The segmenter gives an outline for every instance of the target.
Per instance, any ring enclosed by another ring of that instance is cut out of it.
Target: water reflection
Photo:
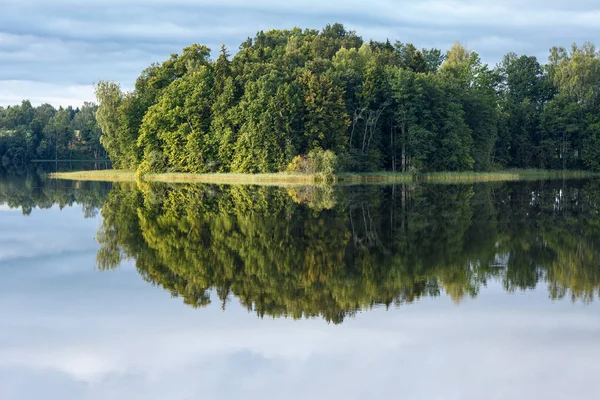
[[[600,287],[599,246],[600,242],[598,205],[600,185],[593,181],[553,181],[494,184],[287,188],[247,186],[114,184],[102,207],[102,224],[97,236],[100,247],[97,256],[98,267],[104,270],[116,268],[123,259],[132,258],[140,275],[149,282],[161,286],[193,307],[204,307],[212,301],[219,301],[224,309],[235,298],[245,307],[260,316],[321,317],[336,324],[357,312],[377,305],[398,306],[428,296],[449,295],[457,304],[466,297],[474,297],[492,280],[498,280],[507,291],[528,290],[545,283],[551,299],[593,300]]]
[[[34,172],[20,176],[4,175],[0,181],[0,202],[7,207],[19,207],[26,216],[34,209],[81,204],[85,217],[95,217],[101,208],[102,222],[96,236],[98,242],[97,265],[100,270],[113,270],[125,259],[133,259],[140,275],[148,282],[161,286],[193,307],[203,307],[217,300],[224,310],[233,299],[260,316],[319,317],[335,323],[378,305],[395,307],[424,297],[449,296],[456,303],[477,295],[493,279],[509,292],[533,289],[542,284],[547,287],[549,298],[591,302],[600,291],[600,181],[559,181],[448,185],[418,185],[284,188],[251,186],[124,184],[93,182],[47,181]]]
[[[599,302],[590,303],[598,292],[598,182],[536,182],[486,185],[307,188],[282,189],[253,187],[116,185],[70,182],[47,182],[33,174],[26,179],[0,179],[0,375],[0,399],[165,399],[200,398],[299,399],[364,398],[463,399],[600,398],[594,367],[600,354]],[[150,283],[163,286],[200,310],[185,306],[141,279],[140,274]],[[315,316],[310,320],[256,318],[255,314],[270,316]],[[381,304],[375,309],[354,318],[348,317]]]
[[[82,205],[85,217],[93,217],[97,215],[112,186],[109,182],[78,182],[55,180],[49,180],[45,178],[45,171],[41,169],[22,170],[17,173],[0,168],[0,203],[9,208],[21,208],[23,215],[30,215],[34,208],[48,209],[55,205],[61,208],[68,207],[78,204]]]

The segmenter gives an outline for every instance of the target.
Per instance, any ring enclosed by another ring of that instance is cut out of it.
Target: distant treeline
[[[86,103],[80,108],[69,107],[56,109],[47,103],[34,108],[29,101],[23,101],[21,105],[0,107],[0,157],[1,165],[5,167],[11,165],[22,166],[35,159],[55,160],[60,159],[95,159],[106,158],[106,153],[100,143],[101,132],[96,121],[97,104]]]
[[[481,62],[478,54],[457,43],[445,53],[438,49],[420,49],[404,42],[367,42],[338,23],[320,30],[300,29],[262,31],[242,43],[233,58],[223,46],[217,60],[211,60],[209,48],[195,44],[142,72],[133,91],[123,92],[115,82],[102,82],[97,86],[98,120],[104,134],[101,140],[117,167],[138,169],[139,173],[166,171],[197,172],[270,172],[291,169],[307,171],[341,169],[352,171],[438,171],[487,170],[495,168],[573,168],[600,169],[600,57],[594,46],[588,43],[568,49],[552,47],[547,65],[530,56],[508,53],[494,69]]]

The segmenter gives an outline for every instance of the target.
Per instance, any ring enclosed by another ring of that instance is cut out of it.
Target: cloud
[[[74,107],[81,106],[85,101],[95,101],[93,85],[54,84],[52,83],[27,81],[11,80],[0,81],[0,106],[6,106],[14,104],[20,104],[23,99],[29,99],[35,106],[44,103],[49,103],[57,107],[61,106],[65,107],[71,105]]]
[[[203,43],[216,50],[222,42],[235,51],[240,42],[260,29],[300,27],[319,28],[330,22],[342,22],[367,39],[396,39],[421,46],[447,48],[458,39],[482,55],[483,61],[493,65],[507,52],[514,51],[538,56],[544,61],[550,46],[593,40],[600,32],[600,8],[596,0],[574,0],[567,3],[559,0],[506,0],[501,2],[489,0],[432,0],[418,1],[374,0],[367,6],[360,0],[307,1],[303,0],[278,1],[257,0],[250,3],[240,0],[176,0],[90,1],[60,0],[49,2],[38,0],[22,0],[18,2],[4,2],[0,16],[0,81],[28,82],[8,99],[1,100],[4,104],[14,97],[35,97],[34,103],[46,101],[56,103],[71,98],[78,102],[77,96],[51,96],[42,88],[32,93],[30,89],[38,84],[66,87],[88,87],[100,79],[117,80],[129,89],[140,71],[151,63],[166,59],[169,55],[194,42]],[[88,89],[85,99],[92,100],[93,96]]]

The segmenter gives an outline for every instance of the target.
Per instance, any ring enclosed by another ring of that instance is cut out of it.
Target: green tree
[[[158,103],[150,107],[143,120],[137,145],[143,150],[143,161],[139,169],[144,172],[161,172],[167,170],[187,172],[203,172],[210,171],[216,155],[208,135],[210,124],[210,104],[212,81],[211,69],[201,65],[199,69],[173,82],[163,93]]]
[[[288,84],[282,75],[274,72],[260,78],[255,82],[250,82],[246,85],[244,95],[240,102],[239,111],[242,122],[236,143],[231,168],[232,172],[264,172],[283,171],[297,152],[295,148],[293,139],[296,135],[297,120],[299,116],[297,110],[302,107],[296,94],[298,90],[297,85],[292,82]]]
[[[102,132],[99,127],[96,120],[96,113],[98,109],[97,104],[86,102],[76,113],[73,119],[74,136],[75,142],[79,145],[85,156],[91,157],[97,159],[102,157],[103,151],[100,139]]]
[[[308,151],[317,148],[336,151],[343,151],[347,149],[348,145],[347,129],[350,124],[347,115],[343,97],[343,90],[325,76],[320,76],[307,71],[300,77],[298,81],[303,90],[304,98],[304,108],[303,129],[306,139],[302,147]]]
[[[122,107],[127,97],[121,90],[119,85],[113,82],[101,81],[96,85],[96,95],[99,105],[96,115],[98,125],[102,132],[100,141],[116,168],[127,168],[132,166],[132,162],[131,158],[127,156],[131,151],[132,148],[136,149],[136,144],[129,135],[124,135],[123,123],[123,116]]]
[[[67,108],[67,109],[60,107],[57,111],[55,115],[51,117],[43,132],[44,136],[41,143],[40,148],[45,149],[45,153],[49,155],[56,160],[65,156],[70,147],[74,131],[71,118],[71,109]]]

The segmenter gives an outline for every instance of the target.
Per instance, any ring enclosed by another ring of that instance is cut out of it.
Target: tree
[[[55,115],[51,117],[43,132],[44,136],[41,146],[46,149],[48,155],[51,155],[56,160],[64,156],[71,143],[73,135],[73,130],[71,118],[71,109],[67,108],[67,109],[60,107],[57,111]]]
[[[235,144],[234,155],[231,166],[231,172],[271,172],[284,170],[297,151],[294,146],[293,139],[297,125],[294,121],[298,118],[299,98],[295,94],[299,90],[293,82],[286,83],[282,75],[274,73],[260,77],[256,82],[250,82],[246,85],[244,95],[240,103],[239,111],[242,121],[237,139]]]
[[[552,94],[547,75],[535,57],[519,56],[513,53],[508,53],[496,70],[500,78],[501,107],[505,116],[504,121],[507,127],[505,131],[505,137],[500,138],[500,142],[508,144],[508,154],[502,155],[508,165],[524,168],[534,165],[543,168],[550,165],[553,144],[551,137],[540,125],[543,112]]]
[[[350,124],[346,112],[346,108],[343,99],[343,91],[328,78],[319,76],[307,70],[298,81],[303,90],[304,100],[304,108],[303,129],[306,140],[302,144],[302,149],[307,152],[315,148],[320,148],[325,150],[342,151],[346,150],[348,146],[347,129]]]
[[[561,96],[572,99],[576,103],[577,117],[577,123],[575,128],[571,133],[571,144],[574,151],[574,157],[576,164],[587,163],[582,159],[584,152],[584,144],[590,144],[595,142],[589,135],[595,133],[595,128],[587,129],[587,122],[595,123],[598,109],[600,105],[600,55],[593,44],[585,43],[581,48],[574,44],[569,52],[562,48],[552,48],[549,66],[550,75]]]
[[[130,161],[126,155],[131,147],[125,149],[124,143],[130,146],[136,146],[128,140],[124,140],[122,126],[122,113],[121,108],[125,97],[121,90],[119,85],[113,82],[101,81],[96,85],[96,96],[99,106],[96,115],[98,125],[102,132],[100,139],[101,143],[112,161],[117,168],[126,168],[130,166]]]
[[[216,152],[208,135],[210,124],[210,104],[212,81],[212,71],[204,66],[173,82],[163,93],[158,103],[150,107],[143,120],[137,145],[143,150],[144,157],[141,169],[145,172],[161,172],[167,169],[175,171],[190,172],[203,172],[212,171],[216,156]]]
[[[75,141],[79,146],[83,147],[84,154],[91,156],[95,159],[100,158],[103,151],[100,141],[100,139],[102,132],[99,127],[96,120],[96,113],[98,109],[97,105],[93,103],[85,102],[75,115],[73,119],[73,125],[75,136]]]

